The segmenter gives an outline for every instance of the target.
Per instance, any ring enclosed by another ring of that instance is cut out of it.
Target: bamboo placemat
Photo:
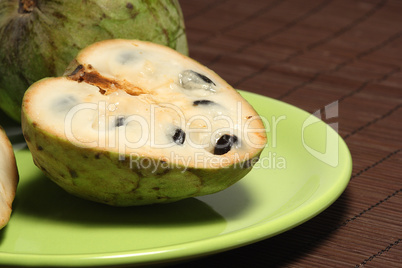
[[[311,220],[287,232],[251,245],[187,263],[183,267],[205,267],[212,264],[219,264],[225,267],[245,267],[249,266],[270,267],[402,267],[402,108],[402,1],[396,0],[304,0],[203,0],[181,0],[181,4],[185,18],[191,56],[215,71],[236,88],[254,92],[289,103],[312,113],[318,110],[325,120],[325,106],[335,103],[339,111],[336,117],[328,120],[338,124],[340,134],[347,143],[353,157],[353,170],[351,180],[346,190],[332,206]]]

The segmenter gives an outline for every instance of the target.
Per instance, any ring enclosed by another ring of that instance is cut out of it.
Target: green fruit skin
[[[238,181],[251,171],[254,162],[250,160],[220,169],[208,169],[186,168],[182,166],[161,167],[161,163],[154,159],[141,158],[137,159],[142,165],[134,164],[130,166],[133,161],[127,154],[124,161],[120,161],[118,153],[110,152],[98,149],[81,148],[61,138],[45,132],[36,125],[23,111],[22,118],[23,133],[33,157],[34,163],[54,182],[69,193],[79,197],[97,202],[115,206],[133,206],[173,202],[186,198],[215,193],[225,189]],[[253,160],[258,159],[259,153],[250,159]]]
[[[52,0],[36,0],[37,6],[29,13],[19,13],[19,0],[0,1],[0,107],[11,117],[17,121],[21,121],[21,104],[24,93],[31,84],[45,77],[52,77],[61,75],[80,50],[97,41],[116,38],[145,40],[168,46],[188,56],[187,42],[182,12],[177,0],[70,0],[66,1]]]

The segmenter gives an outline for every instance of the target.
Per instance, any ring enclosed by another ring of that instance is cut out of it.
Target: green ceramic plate
[[[352,164],[349,150],[343,141],[332,128],[308,113],[285,103],[247,92],[241,92],[264,118],[267,127],[268,145],[252,172],[235,185],[219,193],[198,198],[193,198],[166,205],[124,208],[115,208],[79,199],[66,193],[44,177],[34,165],[28,151],[20,150],[16,152],[20,175],[20,182],[10,223],[0,232],[0,265],[67,266],[103,266],[124,264],[139,265],[170,262],[188,259],[219,252],[265,239],[297,226],[321,212],[337,199],[349,182]]]

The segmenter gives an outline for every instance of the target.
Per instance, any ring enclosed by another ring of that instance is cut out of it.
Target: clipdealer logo
[[[339,162],[339,148],[338,121],[330,122],[324,125],[322,121],[334,121],[334,119],[338,118],[339,112],[339,105],[338,100],[327,105],[322,109],[316,111],[307,118],[304,122],[302,126],[302,131],[301,135],[302,139],[302,143],[305,149],[313,156],[317,159],[333,167],[338,166]],[[317,123],[322,125],[320,126],[325,128],[325,145],[324,143],[325,150],[322,152],[314,148],[307,144],[306,139],[305,132],[310,128],[314,127]]]
[[[245,146],[253,148],[263,148],[265,144],[255,144],[249,133],[256,133],[265,132],[265,128],[253,128],[253,122],[262,118],[255,116],[245,119],[242,110],[242,102],[237,102],[236,113],[233,117],[219,114],[212,116],[201,115],[197,114],[187,118],[180,107],[169,103],[154,104],[150,104],[148,114],[141,115],[137,114],[128,115],[123,117],[113,113],[116,109],[116,105],[102,101],[95,103],[82,103],[71,108],[66,114],[64,122],[64,132],[67,139],[72,143],[79,147],[92,148],[98,147],[103,148],[113,148],[118,150],[120,160],[124,160],[126,156],[127,148],[136,149],[146,146],[152,149],[164,149],[176,146],[175,141],[157,140],[161,135],[160,131],[169,131],[169,129],[161,129],[156,114],[166,114],[173,117],[175,128],[186,129],[186,143],[190,148],[210,150],[218,138],[223,134],[235,135],[237,138],[237,146]],[[82,130],[74,124],[74,120],[83,116],[89,118],[93,121],[92,127],[89,131],[95,131],[96,135],[91,136],[93,140],[86,140],[80,135],[76,135]],[[127,135],[127,130],[130,124],[136,126],[136,139],[133,139],[132,135]],[[120,117],[124,120],[124,124],[117,127],[113,127]],[[202,125],[202,127],[192,127],[192,122],[203,122],[194,125]],[[203,135],[203,138],[197,140],[197,134]]]
[[[134,141],[130,140],[126,137],[126,129],[120,126],[117,131],[110,131],[108,124],[117,120],[116,115],[109,114],[117,109],[114,104],[108,104],[104,101],[97,103],[84,103],[72,107],[66,115],[64,120],[65,134],[68,140],[78,146],[90,148],[98,147],[111,148],[117,148],[119,153],[119,159],[124,160],[126,156],[126,148],[139,148],[147,144],[152,148],[167,148],[177,145],[173,142],[160,144],[155,142],[155,138],[158,133],[155,132],[155,112],[158,107],[151,107],[150,112],[150,122],[145,118],[136,114],[125,117],[124,120],[127,123],[133,122],[139,126],[141,130],[138,140]],[[278,130],[282,122],[287,120],[287,115],[273,116],[268,119],[262,116],[256,117],[243,123],[238,121],[242,114],[240,102],[237,108],[237,118],[231,118],[227,116],[218,116],[211,119],[198,114],[195,118],[185,118],[184,114],[179,107],[169,104],[163,105],[168,109],[176,113],[179,119],[179,126],[184,129],[187,123],[196,120],[202,120],[208,127],[205,129],[188,129],[189,132],[203,132],[207,131],[210,135],[210,139],[203,144],[193,143],[189,134],[185,141],[192,147],[197,148],[206,148],[214,143],[217,133],[230,131],[234,134],[238,136],[240,141],[248,146],[255,148],[260,148],[262,147],[276,149],[273,151],[269,151],[262,156],[256,164],[254,168],[279,169],[286,169],[287,165],[287,160],[285,156],[281,155],[280,144],[278,144]],[[312,114],[302,123],[301,132],[301,143],[305,150],[311,155],[322,162],[336,168],[339,162],[339,144],[338,125],[338,121],[332,122],[338,118],[338,100],[327,105],[322,109],[318,110]],[[89,111],[89,113],[96,114],[98,119],[96,131],[98,135],[97,139],[90,141],[85,141],[81,140],[74,134],[73,127],[74,118],[80,111]],[[324,151],[319,150],[308,142],[311,136],[306,134],[307,131],[314,130],[317,125],[325,128],[324,134],[321,130],[316,134],[321,135],[325,135]],[[253,144],[248,135],[251,132],[263,132],[267,133],[267,142],[265,145],[257,144]],[[250,127],[252,121],[258,118],[262,120],[266,129],[254,129]],[[220,120],[225,121],[226,126],[219,129],[212,129],[212,122]],[[244,125],[244,129],[239,129],[233,130],[235,125]],[[185,159],[179,159],[173,158],[185,165]],[[333,123],[324,124],[323,121],[329,121]],[[198,154],[197,159],[201,158]]]

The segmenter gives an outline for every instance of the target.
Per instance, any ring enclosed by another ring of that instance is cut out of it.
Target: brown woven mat
[[[337,120],[340,135],[344,138],[351,151],[353,159],[353,171],[350,183],[342,196],[331,206],[317,217],[290,231],[254,244],[188,263],[184,266],[205,267],[210,264],[221,264],[225,267],[245,267],[249,266],[284,267],[402,267],[402,75],[402,1],[396,0],[307,0],[303,1],[295,0],[181,0],[181,4],[184,12],[191,56],[214,70],[236,88],[254,92],[278,99],[311,112],[318,110],[338,100],[339,114]]]

